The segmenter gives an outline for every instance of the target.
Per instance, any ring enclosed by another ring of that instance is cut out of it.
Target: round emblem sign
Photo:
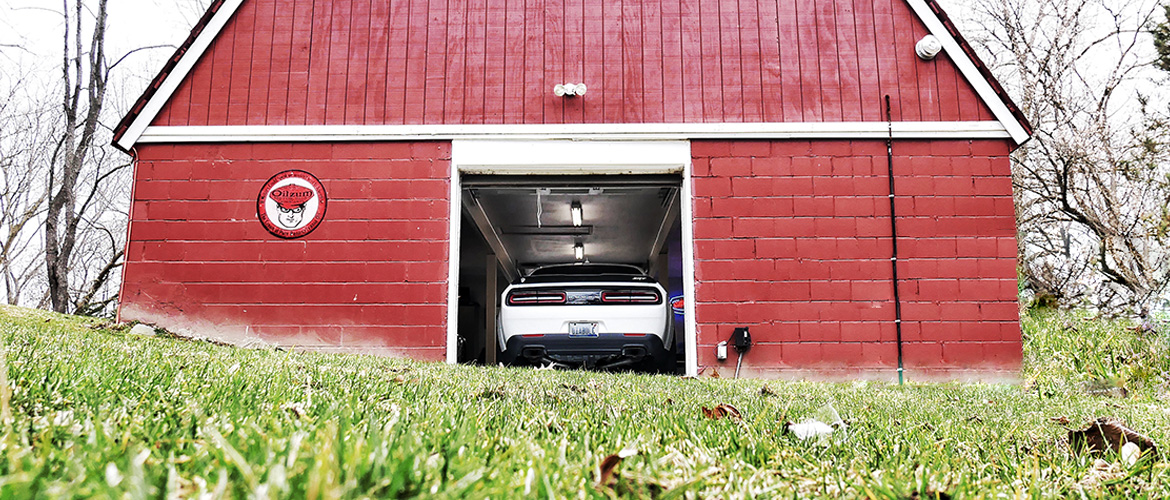
[[[288,239],[299,238],[312,232],[324,218],[327,202],[325,190],[319,180],[310,173],[299,170],[288,170],[275,175],[266,182],[259,193],[257,204],[257,214],[264,228],[277,237]]]

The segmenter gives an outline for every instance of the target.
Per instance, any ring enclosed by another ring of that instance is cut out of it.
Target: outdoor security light
[[[943,47],[941,41],[933,35],[927,35],[918,41],[915,47],[916,55],[923,60],[932,60],[942,51]]]
[[[574,226],[579,227],[583,224],[583,217],[582,208],[580,203],[576,201],[571,203],[571,210],[572,222]]]
[[[570,97],[578,95],[583,95],[586,93],[587,89],[586,85],[582,83],[579,84],[569,83],[557,84],[554,88],[554,95],[561,97]]]

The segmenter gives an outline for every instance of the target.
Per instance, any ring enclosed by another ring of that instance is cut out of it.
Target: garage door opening
[[[496,332],[501,296],[508,285],[535,269],[554,264],[629,264],[642,269],[666,291],[663,301],[676,307],[669,320],[672,332],[669,349],[678,354],[674,371],[683,372],[685,347],[683,252],[681,214],[683,183],[682,175],[667,174],[659,175],[463,175],[459,187],[461,212],[458,278],[457,362],[495,365],[497,350]]]

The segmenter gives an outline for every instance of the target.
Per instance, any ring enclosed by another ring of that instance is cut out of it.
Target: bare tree
[[[1145,309],[1166,290],[1169,267],[1165,247],[1170,196],[1170,159],[1162,75],[1152,68],[1156,55],[1149,30],[1160,8],[1155,0],[967,0],[964,11],[984,49],[983,54],[1037,130],[1032,140],[1014,154],[1013,172],[1020,240],[1020,267],[1029,289],[1042,301],[1074,305],[1087,302],[1110,311],[1119,308]]]
[[[111,202],[106,183],[131,164],[129,160],[112,155],[105,143],[107,129],[102,123],[112,69],[130,53],[111,63],[106,57],[107,0],[63,0],[64,33],[61,74],[61,132],[48,164],[48,197],[44,228],[44,251],[49,303],[54,311],[92,313],[108,304],[112,297],[97,300],[97,295],[112,275],[112,271],[121,265],[122,253],[118,239],[99,221]],[[91,244],[104,238],[79,240],[79,235],[95,232],[107,234],[111,239],[108,251],[77,253],[79,241]],[[73,287],[74,278],[85,286],[79,290]],[[96,255],[104,256],[97,264],[91,259]],[[94,274],[88,274],[94,268],[99,270]]]
[[[23,80],[5,82],[4,98],[0,103],[0,272],[3,276],[5,299],[8,304],[14,305],[22,302],[23,295],[36,278],[39,268],[39,228],[44,212],[46,193],[42,186],[44,155],[53,148],[51,140],[53,136],[51,110],[22,98]]]

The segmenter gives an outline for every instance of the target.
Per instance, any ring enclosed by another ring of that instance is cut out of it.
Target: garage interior
[[[633,264],[646,269],[674,297],[683,295],[680,201],[681,175],[563,175],[559,176],[465,175],[461,180],[462,221],[460,227],[458,334],[458,361],[462,363],[496,364],[495,327],[500,295],[513,280],[542,265],[579,262]],[[682,371],[683,315],[675,314],[675,337]]]

